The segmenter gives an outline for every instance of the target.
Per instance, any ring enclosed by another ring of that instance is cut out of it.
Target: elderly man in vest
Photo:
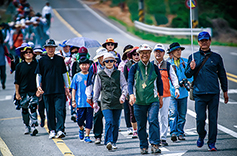
[[[148,154],[148,143],[146,129],[146,124],[148,119],[149,125],[149,141],[151,145],[151,153],[161,153],[161,150],[159,149],[160,139],[160,132],[159,127],[158,116],[159,108],[161,108],[163,104],[163,85],[158,67],[149,61],[152,49],[146,44],[142,44],[137,51],[140,55],[140,61],[132,66],[129,72],[128,79],[128,87],[130,98],[130,103],[134,108],[134,114],[137,121],[138,133],[140,144],[141,154]],[[132,89],[135,88],[135,90]]]
[[[168,128],[168,112],[170,101],[171,94],[170,91],[170,85],[169,81],[174,86],[175,90],[175,94],[177,97],[178,99],[179,95],[179,86],[178,79],[173,68],[172,67],[170,63],[164,60],[165,50],[165,49],[164,45],[159,43],[160,44],[155,45],[154,49],[153,49],[155,60],[154,59],[154,64],[158,66],[160,70],[161,76],[163,83],[163,106],[160,110],[159,113],[160,133],[161,143],[159,143],[163,146],[168,146],[168,142],[167,144],[166,139]]]

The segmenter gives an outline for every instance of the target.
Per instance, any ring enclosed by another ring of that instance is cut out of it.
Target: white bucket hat
[[[157,44],[156,44],[153,50],[153,52],[157,50],[159,50],[165,52],[165,48],[163,44],[159,43]]]
[[[96,52],[96,56],[92,59],[95,60],[99,58],[99,57],[103,56],[108,53],[107,49],[101,47],[97,49]]]
[[[111,53],[106,53],[105,55],[104,53],[103,62],[106,60],[112,60],[116,61],[116,60],[113,54]]]
[[[139,54],[140,52],[141,51],[150,51],[151,53],[152,49],[148,44],[143,44],[141,45],[140,45],[138,50],[137,51]]]

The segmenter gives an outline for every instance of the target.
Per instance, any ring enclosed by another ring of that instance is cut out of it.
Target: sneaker
[[[132,135],[133,133],[133,131],[131,127],[127,129],[127,131],[128,135]]]
[[[178,140],[186,140],[183,135],[179,135],[178,138]]]
[[[34,127],[31,128],[32,132],[30,135],[32,136],[36,136],[37,133],[38,135],[38,130]]]
[[[117,148],[116,143],[113,143],[112,145],[112,149],[117,149],[118,147]]]
[[[198,138],[197,143],[197,147],[201,148],[204,144],[204,139],[200,138]]]
[[[71,116],[71,120],[75,122],[77,121],[76,114],[74,114]]]
[[[61,138],[65,137],[65,133],[61,131],[58,131],[57,134],[57,138]]]
[[[31,130],[31,127],[30,126],[26,126],[25,129],[24,134],[27,135],[25,134],[30,134]]]
[[[144,148],[142,149],[141,150],[141,154],[148,154],[148,149]]]
[[[177,137],[176,134],[172,134],[171,139],[173,142],[177,141]]]
[[[55,134],[55,130],[51,130],[49,135],[49,139],[51,139],[55,138],[56,132]]]
[[[95,144],[100,144],[101,142],[101,138],[96,138],[95,140]]]
[[[5,84],[2,84],[2,89],[4,90],[6,88]]]
[[[162,145],[160,146],[168,146],[168,142],[167,144],[166,140],[161,140],[160,144]]]
[[[133,132],[133,134],[132,138],[138,138],[138,136],[137,132]]]
[[[152,145],[151,148],[151,152],[154,153],[161,153],[161,150],[160,150],[158,145]]]
[[[210,143],[212,144],[208,144],[209,150],[212,151],[217,151],[217,148],[215,147],[215,143]]]
[[[107,143],[106,147],[108,150],[112,150],[112,145],[109,141],[109,143]]]
[[[84,140],[84,142],[88,143],[92,143],[92,141],[89,136],[86,136]]]
[[[79,129],[79,136],[80,140],[83,140],[84,138],[84,127],[83,130]]]

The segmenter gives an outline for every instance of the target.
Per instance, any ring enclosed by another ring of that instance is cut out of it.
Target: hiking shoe
[[[84,138],[84,142],[88,143],[92,143],[92,141],[89,136],[87,136]]]
[[[95,140],[95,144],[100,144],[101,142],[101,138],[96,138]]]
[[[172,134],[171,139],[173,142],[177,141],[177,137],[176,134]]]
[[[24,133],[25,135],[30,134],[31,130],[31,127],[30,126],[26,126],[25,129]]]
[[[208,144],[209,150],[212,151],[217,151],[217,148],[215,147],[215,143],[210,143],[212,144]]]
[[[185,140],[184,136],[183,135],[179,135],[178,138],[178,140]]]
[[[2,89],[4,90],[6,88],[5,84],[2,84]]]
[[[117,149],[118,147],[117,148],[116,143],[113,143],[112,145],[112,149]]]
[[[158,145],[152,145],[151,148],[151,152],[154,153],[161,153],[161,150],[160,150]]]
[[[41,127],[43,128],[45,124],[45,119],[41,119],[40,126]]]
[[[108,150],[112,150],[112,145],[110,141],[109,143],[107,143],[106,147]]]
[[[127,133],[128,135],[132,135],[133,134],[133,130],[131,126],[130,128],[127,129]]]
[[[83,140],[84,138],[84,127],[83,130],[79,129],[79,136],[80,140]]]
[[[141,150],[141,154],[148,154],[148,149],[144,148],[142,149]]]
[[[76,114],[74,114],[71,116],[71,120],[75,122],[77,121]]]
[[[197,147],[201,148],[204,144],[204,139],[200,138],[198,138],[197,143]]]
[[[167,144],[166,140],[161,140],[160,144],[162,145],[160,146],[168,146],[168,142]]]
[[[58,131],[57,134],[57,138],[61,138],[65,137],[65,133],[61,131]]]
[[[132,138],[138,138],[138,136],[137,132],[133,132],[133,134]]]
[[[31,128],[32,132],[30,135],[32,136],[36,136],[37,133],[38,135],[38,130],[34,127]]]
[[[49,139],[51,139],[55,138],[56,132],[55,134],[55,130],[51,130],[49,135]]]

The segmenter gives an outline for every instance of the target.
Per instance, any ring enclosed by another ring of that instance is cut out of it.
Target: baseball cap
[[[198,36],[198,41],[205,39],[209,40],[210,38],[211,40],[211,37],[209,33],[204,31],[202,32],[200,32]]]
[[[153,50],[154,51],[159,50],[163,52],[165,52],[165,48],[163,44],[159,43],[157,44],[156,44]]]

